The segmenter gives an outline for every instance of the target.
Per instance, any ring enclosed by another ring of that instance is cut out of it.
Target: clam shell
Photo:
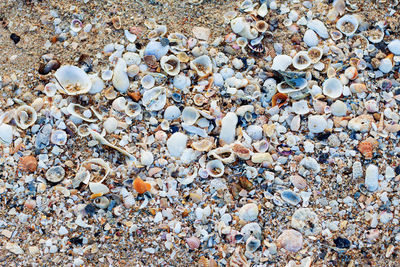
[[[340,80],[336,78],[328,78],[323,84],[323,94],[331,98],[337,98],[341,96],[343,92],[343,86]]]
[[[160,64],[162,68],[167,74],[171,76],[175,76],[179,74],[180,70],[180,61],[177,56],[172,55],[168,55],[170,56],[163,56],[161,59]]]
[[[309,67],[311,63],[311,59],[309,58],[308,53],[304,51],[300,51],[295,55],[293,59],[293,63],[292,63],[295,68],[299,70],[303,70]]]
[[[234,19],[233,19],[230,24],[233,31],[235,33],[250,40],[257,38],[258,34],[258,30],[254,29],[251,28],[249,23],[247,22],[246,21],[244,17],[238,17]]]
[[[155,84],[155,78],[151,75],[148,74],[144,76],[143,77],[141,80],[141,84],[143,88],[148,89],[152,88]]]
[[[206,76],[206,75],[211,73],[212,71],[212,64],[211,60],[207,55],[203,55],[203,56],[198,57],[190,62],[190,65],[191,69],[195,70],[199,76]]]
[[[210,151],[213,146],[214,146],[214,142],[213,138],[206,138],[192,143],[191,146],[194,149],[201,152],[206,152]]]
[[[185,107],[182,112],[182,115],[181,115],[183,122],[189,125],[193,125],[196,122],[200,115],[196,108],[192,107]]]
[[[6,145],[10,145],[12,143],[13,137],[13,128],[12,126],[5,123],[1,123],[0,126],[0,142]]]
[[[208,173],[211,177],[221,177],[224,173],[225,168],[223,162],[219,160],[211,160],[213,161],[209,161],[206,165],[206,169]]]
[[[60,92],[65,94],[72,95],[84,94],[88,92],[92,86],[92,82],[90,78],[86,72],[80,68],[70,65],[66,65],[59,68],[54,75],[57,81],[57,87]]]
[[[57,183],[63,180],[65,176],[65,169],[60,166],[54,166],[47,170],[47,171],[45,175],[46,179],[47,180],[53,183]]]
[[[160,86],[161,87],[156,87],[152,89],[145,91],[143,95],[142,101],[143,105],[147,108],[147,110],[153,111],[157,111],[162,110],[166,103],[166,90],[165,88]]]
[[[83,120],[84,121],[90,122],[94,122],[97,121],[97,118],[96,118],[91,110],[86,108],[81,105],[73,103],[70,103],[67,107],[67,111],[72,115]]]
[[[130,117],[135,118],[139,116],[142,112],[141,105],[135,102],[128,102],[126,106],[125,107],[125,113]]]
[[[14,119],[18,127],[22,129],[26,129],[33,125],[36,122],[37,118],[37,113],[35,109],[30,106],[26,105],[25,105],[18,107],[14,114]]]
[[[351,36],[352,35],[356,32],[359,25],[359,22],[357,18],[353,15],[345,15],[339,19],[336,24],[336,28],[341,31],[341,32],[347,36]]]
[[[240,158],[244,160],[249,160],[251,156],[252,153],[251,152],[248,148],[243,145],[239,143],[231,144],[232,152]]]

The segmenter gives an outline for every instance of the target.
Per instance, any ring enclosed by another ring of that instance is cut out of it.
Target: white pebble
[[[226,114],[226,115],[222,120],[222,124],[219,138],[226,143],[229,144],[233,142],[234,142],[235,138],[236,131],[236,127],[238,120],[238,118],[236,114],[232,112],[230,112]]]
[[[379,183],[378,185],[379,174],[379,170],[377,166],[372,164],[371,164],[367,167],[365,177],[365,185],[368,190],[372,192],[376,191],[378,189]]]
[[[186,144],[188,139],[187,135],[184,134],[179,132],[173,133],[167,141],[167,147],[169,152],[172,157],[177,157],[177,158],[181,157],[182,154],[186,147]]]
[[[239,211],[239,217],[241,220],[248,221],[253,221],[257,219],[258,213],[258,208],[257,204],[253,203],[251,203],[244,205]]]
[[[303,39],[307,46],[312,47],[317,46],[319,42],[318,36],[317,35],[313,30],[309,29],[305,32]]]

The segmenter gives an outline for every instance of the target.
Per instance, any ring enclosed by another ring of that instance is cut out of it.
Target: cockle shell
[[[18,107],[14,114],[14,119],[18,127],[22,129],[26,129],[33,125],[36,122],[37,118],[37,113],[35,109],[30,106],[26,105],[25,105]]]
[[[341,32],[347,36],[351,36],[352,35],[356,32],[359,25],[359,21],[358,20],[355,16],[351,15],[345,15],[339,19],[336,24],[336,28],[341,31]]]
[[[300,250],[302,248],[303,244],[303,238],[301,233],[295,230],[290,229],[288,230],[284,230],[283,232],[278,238],[276,242],[278,247],[282,247],[291,252],[296,252]]]
[[[179,74],[180,70],[180,61],[177,56],[172,55],[168,55],[170,56],[163,56],[161,59],[160,64],[162,68],[167,74],[171,76],[175,76]]]
[[[323,94],[331,98],[337,98],[341,96],[343,92],[343,86],[340,80],[336,78],[328,78],[323,84]]]
[[[50,139],[51,143],[61,146],[61,145],[65,145],[67,141],[67,133],[63,130],[53,130],[51,134],[51,135]]]
[[[259,212],[258,207],[256,203],[248,203],[241,207],[239,211],[239,218],[244,221],[248,222],[257,220],[257,219]]]
[[[190,249],[195,250],[193,249],[197,249],[199,248],[201,243],[200,240],[196,237],[192,236],[192,237],[187,238],[186,241]]]
[[[309,58],[308,53],[304,51],[299,51],[293,58],[293,67],[294,67],[299,70],[303,70],[309,67],[311,63],[311,59]]]
[[[198,57],[190,62],[190,67],[197,72],[198,76],[203,77],[212,72],[212,64],[211,60],[208,55],[204,55],[199,57]]]
[[[134,189],[140,194],[142,194],[148,191],[150,191],[151,187],[151,185],[149,183],[145,182],[140,178],[139,177],[134,180],[133,185]]]
[[[206,165],[206,169],[208,173],[211,177],[221,177],[224,173],[225,167],[221,160],[216,159],[216,160],[209,161]]]
[[[145,91],[143,95],[142,102],[143,104],[148,110],[153,111],[158,111],[162,109],[165,106],[166,102],[166,90],[165,88],[160,86],[161,87],[156,87],[152,89]]]
[[[358,146],[358,149],[361,153],[366,159],[372,159],[373,155],[373,151],[377,148],[379,143],[378,142],[377,140],[371,137],[369,137],[363,141],[362,140]]]
[[[38,165],[38,161],[37,160],[34,156],[30,155],[28,156],[24,156],[19,159],[18,165],[18,169],[21,171],[25,172],[32,173],[36,171]]]
[[[56,79],[57,83],[57,87],[60,92],[65,94],[72,95],[84,94],[88,92],[92,86],[92,82],[90,78],[86,72],[80,68],[75,66],[70,65],[66,65],[59,68],[54,75]]]

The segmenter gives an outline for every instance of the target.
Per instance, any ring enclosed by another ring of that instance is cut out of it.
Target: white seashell
[[[228,112],[221,122],[221,129],[219,137],[220,139],[221,140],[227,144],[233,143],[235,139],[236,130],[236,126],[238,122],[238,118],[236,114],[232,112]]]
[[[99,77],[98,78],[97,74],[91,74],[93,75],[89,75],[90,79],[91,79],[92,85],[88,93],[91,94],[95,94],[99,93],[103,90],[105,85],[104,84],[103,80]]]
[[[192,134],[199,135],[201,137],[206,137],[208,136],[207,132],[203,129],[195,126],[184,123],[182,123],[182,128],[186,131]]]
[[[125,112],[127,115],[128,116],[134,118],[138,117],[142,112],[141,105],[135,102],[128,102],[126,106],[125,107]]]
[[[379,111],[379,107],[377,101],[372,99],[365,102],[365,109],[370,113],[375,113]]]
[[[356,32],[359,25],[359,21],[358,20],[355,16],[351,15],[345,15],[339,19],[336,24],[336,28],[341,31],[341,32],[347,36],[351,36],[352,35]]]
[[[89,122],[93,122],[97,121],[97,119],[93,114],[90,109],[88,109],[78,104],[72,103],[70,103],[67,107],[67,111],[72,115],[85,121]]]
[[[211,177],[221,177],[224,173],[225,168],[223,162],[217,159],[215,160],[209,161],[206,165],[206,169],[208,173]]]
[[[46,84],[43,90],[43,92],[47,95],[45,96],[52,97],[57,93],[58,89],[56,84],[52,83],[47,83],[49,84]]]
[[[300,51],[295,55],[293,59],[293,63],[292,63],[295,68],[299,70],[303,70],[307,68],[311,65],[311,60],[308,55],[308,53],[304,51]]]
[[[191,145],[191,147],[197,151],[206,152],[207,152],[213,147],[214,143],[214,142],[213,138],[205,138],[207,139],[202,139],[198,141],[193,142]]]
[[[180,115],[181,117],[181,112],[179,108],[177,106],[173,105],[167,107],[164,112],[164,119],[168,120],[172,120],[177,119]]]
[[[321,48],[317,47],[311,47],[307,52],[307,54],[311,61],[311,63],[315,64],[319,62],[323,55],[323,50]]]
[[[160,64],[162,68],[167,74],[171,76],[175,76],[179,74],[180,70],[180,61],[176,56],[172,55],[168,56],[163,56],[161,59]]]
[[[155,78],[151,75],[148,74],[144,76],[141,80],[141,84],[143,88],[148,89],[152,88],[155,84]]]
[[[146,166],[150,166],[154,161],[154,157],[153,153],[152,153],[149,151],[142,151],[141,154],[140,160],[142,165]]]
[[[157,25],[155,29],[149,32],[148,37],[150,39],[154,39],[165,36],[165,35],[167,32],[167,27],[164,25]]]
[[[255,238],[252,236],[251,236],[247,239],[246,244],[246,251],[250,252],[254,252],[260,247],[261,243],[261,241],[260,240]]]
[[[343,86],[339,79],[335,78],[328,78],[323,84],[323,94],[331,98],[337,98],[341,96],[343,92]]]
[[[170,45],[163,46],[160,42],[154,41],[152,41],[147,44],[147,45],[144,52],[144,55],[153,55],[155,56],[157,60],[159,60],[168,53],[170,47],[168,46]],[[171,39],[170,40],[171,42]]]
[[[175,132],[175,133],[171,135],[167,141],[167,146],[169,153],[172,157],[180,158],[183,152],[186,148],[187,141],[188,139],[187,135],[184,134],[179,132]]]
[[[92,86],[91,79],[85,71],[75,66],[69,65],[60,67],[56,72],[55,75],[57,82],[57,87],[60,92],[70,95],[75,95],[88,93]]]
[[[303,39],[307,46],[312,47],[317,46],[319,42],[318,36],[317,35],[313,30],[309,29],[304,33]]]
[[[345,103],[339,100],[336,100],[330,107],[332,115],[337,116],[346,116],[347,112],[347,107]]]
[[[113,75],[113,71],[108,69],[104,69],[106,70],[102,70],[102,74],[101,77],[104,81],[108,81],[112,79]]]
[[[77,127],[77,131],[78,135],[82,137],[86,137],[86,136],[90,135],[89,127],[90,126],[86,124],[82,124]]]
[[[192,125],[196,122],[200,115],[196,108],[192,107],[185,107],[182,112],[182,118],[183,122],[189,125]]]
[[[309,111],[308,102],[305,100],[300,100],[302,101],[293,102],[292,107],[293,112],[294,112],[299,115],[304,115],[308,113],[309,113],[310,109]]]
[[[212,63],[210,59],[207,55],[203,55],[203,56],[198,57],[190,62],[190,67],[197,72],[198,76],[204,76],[212,72]]]
[[[90,172],[84,168],[81,167],[78,171],[75,176],[72,180],[72,187],[74,188],[78,188],[82,182],[86,184],[88,184],[90,180],[91,176]]]
[[[180,90],[184,90],[190,86],[191,85],[191,81],[190,78],[183,74],[178,74],[180,75],[175,76],[173,82],[173,86],[178,89]]]
[[[376,191],[379,187],[379,170],[378,166],[371,164],[367,167],[365,175],[365,185],[368,191],[372,192]]]
[[[107,177],[110,172],[111,169],[108,163],[103,160],[104,159],[98,158],[92,158],[82,162],[81,166],[82,166],[88,170],[89,172],[93,173],[94,170],[101,174],[101,177],[95,177],[92,175],[89,176],[92,178],[96,178],[94,182],[101,183],[107,178]],[[88,185],[89,181],[87,181],[83,180],[82,182]],[[101,172],[99,171],[102,170]]]
[[[302,248],[303,244],[303,238],[301,233],[295,230],[291,229],[287,230],[284,230],[280,236],[278,238],[276,242],[278,247],[282,247],[287,250],[291,252],[296,252],[300,250]]]
[[[327,128],[328,124],[326,120],[323,116],[319,115],[312,115],[308,117],[308,128],[310,132],[315,133],[320,133],[324,131]]]
[[[259,224],[255,222],[251,223],[249,223],[242,227],[241,231],[240,231],[243,235],[243,240],[246,241],[252,236],[260,240],[262,239],[262,232],[261,228]]]
[[[330,35],[332,39],[332,40],[336,41],[341,39],[343,36],[343,35],[340,31],[333,29],[330,31]]]
[[[0,126],[0,142],[6,145],[10,145],[12,143],[13,137],[13,127],[10,125],[3,123],[1,123]]]
[[[379,66],[379,70],[384,73],[385,73],[385,74],[390,72],[393,68],[393,64],[391,59],[389,58],[386,58],[382,59]]]
[[[292,64],[293,60],[290,56],[286,55],[277,55],[273,60],[273,65],[272,63],[271,69],[278,71],[284,71]]]
[[[267,3],[263,3],[259,8],[257,11],[257,15],[261,17],[265,17],[268,13],[268,8]]]
[[[329,38],[328,30],[327,29],[323,22],[319,20],[315,19],[313,20],[312,20],[307,23],[307,27],[315,32],[321,37],[325,39]]]
[[[291,119],[290,129],[293,131],[298,131],[300,129],[301,123],[301,119],[300,115],[296,115],[298,116],[294,116],[292,120]]]
[[[399,39],[395,39],[393,40],[389,43],[387,47],[389,50],[389,51],[398,56],[399,54],[400,56],[400,41]]]
[[[247,22],[246,21],[244,17],[237,17],[231,21],[231,27],[234,33],[235,33],[250,40],[257,38],[258,34],[258,31],[255,29],[251,28],[249,23]]]
[[[123,54],[123,58],[128,66],[135,65],[140,65],[141,61],[141,58],[139,54],[132,52],[127,52]]]
[[[54,166],[47,170],[47,171],[45,175],[46,179],[47,180],[53,183],[57,183],[63,180],[65,176],[65,169],[60,166]]]
[[[155,87],[155,88],[145,91],[143,95],[142,102],[143,104],[148,110],[153,111],[157,111],[162,110],[166,103],[166,89],[163,87]]]
[[[104,128],[105,129],[107,133],[112,133],[117,129],[118,125],[118,121],[113,117],[110,117],[106,119],[103,124]]]
[[[140,67],[137,65],[132,65],[127,68],[127,73],[128,77],[132,78],[136,76],[140,71]]]
[[[372,43],[380,43],[383,39],[385,34],[383,30],[379,28],[377,28],[368,32],[368,40]]]
[[[52,130],[51,136],[50,139],[51,143],[61,146],[61,145],[65,145],[67,141],[67,135],[65,131],[63,130]]]
[[[17,109],[14,114],[14,119],[18,127],[22,129],[26,129],[33,125],[36,122],[37,118],[37,113],[35,109],[27,105],[23,105],[18,108]]]
[[[114,88],[121,93],[126,93],[129,87],[129,79],[127,73],[127,66],[125,60],[121,58],[119,58],[113,72],[113,76],[112,81]]]
[[[105,185],[103,184],[98,182],[89,182],[89,188],[93,195],[94,194],[100,194],[104,195],[110,192],[109,188]]]
[[[250,204],[245,204],[244,206],[240,208],[239,213],[239,218],[247,222],[251,221],[255,221],[257,219],[259,211],[258,208],[257,204],[253,203],[248,203]]]
[[[216,159],[221,160],[223,163],[228,164],[234,162],[236,158],[234,153],[233,152],[231,147],[227,145],[225,145],[225,146],[214,149],[210,151],[207,155],[208,157],[212,157]]]
[[[124,30],[124,34],[126,38],[129,42],[134,43],[136,41],[137,37],[136,35],[131,33],[127,30]]]

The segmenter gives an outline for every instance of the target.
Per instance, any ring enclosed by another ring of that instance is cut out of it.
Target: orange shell
[[[371,138],[367,138],[367,139],[363,141],[358,145],[358,149],[361,153],[366,159],[372,159],[373,155],[373,150],[378,146],[378,142],[375,139]]]
[[[272,98],[272,106],[274,106],[278,105],[279,108],[286,104],[288,100],[288,95],[287,95],[283,93],[279,93],[275,94]]]
[[[140,194],[142,194],[150,190],[151,189],[151,185],[150,184],[145,182],[140,178],[136,178],[133,183],[134,189]]]
[[[36,171],[38,164],[37,160],[34,156],[30,155],[31,156],[24,156],[20,158],[18,165],[18,169],[23,172],[27,172],[32,173]]]

